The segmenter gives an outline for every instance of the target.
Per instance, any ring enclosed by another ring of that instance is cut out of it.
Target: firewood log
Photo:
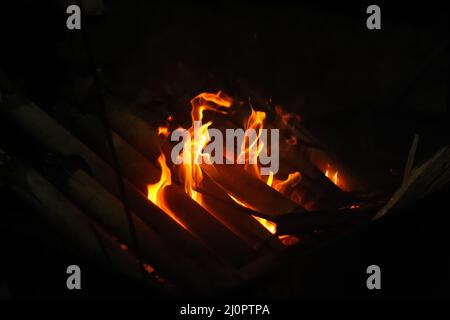
[[[113,132],[113,141],[119,158],[121,162],[122,170],[125,176],[143,191],[146,190],[146,185],[154,183],[159,179],[160,173],[157,168],[119,136]],[[106,144],[106,139],[104,131],[101,127],[101,124],[94,116],[77,114],[73,118],[72,127],[79,137],[84,141],[104,159],[110,159],[110,153]],[[212,229],[217,228],[217,224],[210,219],[210,215],[206,214],[199,217],[203,223],[199,225],[207,229]],[[194,202],[189,197],[180,195],[185,202]],[[178,211],[174,211],[175,216],[182,215]],[[214,233],[214,237],[220,236],[220,231],[218,234]],[[187,219],[187,224],[191,223],[191,219]],[[196,234],[196,231],[191,228],[190,231]],[[195,204],[190,204],[194,207],[198,206]],[[250,218],[245,216],[242,220]],[[218,229],[222,231],[226,229],[222,228]],[[221,236],[226,239],[227,236],[223,235]]]
[[[8,175],[8,180],[12,190],[24,201],[36,210],[44,219],[50,223],[67,242],[73,244],[81,254],[99,265],[100,267],[107,268],[113,267],[115,271],[138,280],[143,280],[143,276],[150,281],[150,284],[157,285],[151,274],[142,273],[137,259],[130,253],[124,252],[116,241],[101,227],[86,215],[50,183],[36,171],[15,160]],[[162,283],[158,280],[158,286],[168,290],[173,291],[173,287],[167,283]]]
[[[223,164],[201,164],[202,170],[220,187],[228,194],[243,202],[251,208],[266,217],[274,217],[291,212],[299,208],[299,206],[261,181],[244,170],[237,165]]]
[[[111,167],[78,140],[71,135],[65,128],[60,125],[39,108],[31,102],[23,98],[16,96],[11,96],[6,103],[0,105],[0,109],[6,117],[27,134],[48,150],[64,156],[79,155],[88,165],[95,178],[103,186],[115,195],[119,195],[117,183],[114,172]],[[125,187],[131,210],[136,212],[141,217],[145,217],[147,223],[164,233],[166,237],[172,237],[174,241],[180,244],[186,239],[186,235],[178,236],[182,233],[172,232],[168,232],[168,230],[179,230],[179,226],[158,208],[147,200],[145,196],[141,193],[125,179]]]
[[[249,261],[256,253],[244,242],[240,239],[230,230],[218,221],[207,211],[197,203],[187,196],[181,187],[174,185],[170,185],[163,189],[163,205],[176,214],[179,219],[195,234],[201,239],[215,252],[234,265],[239,266]]]
[[[272,243],[275,247],[277,241],[258,223],[253,218],[242,212],[238,205],[234,205],[228,197],[226,202],[219,202],[207,195],[204,195],[204,202],[203,206],[207,206],[209,212],[238,236],[243,239],[254,248],[261,250],[265,245]],[[149,181],[155,182],[155,176],[157,177],[161,174],[154,170],[158,170],[144,157],[119,136],[113,132],[113,142],[121,162],[123,173],[128,178],[136,185],[141,185],[141,190],[144,189],[145,183]],[[104,159],[108,159],[110,153],[107,146],[104,131],[101,127],[101,123],[91,115],[84,115],[78,114],[73,116],[72,127],[79,137],[84,141]],[[210,191],[214,184],[212,184],[208,187]],[[253,235],[259,238],[249,238]],[[187,197],[184,201],[190,201]]]
[[[214,216],[225,225],[232,230],[241,238],[254,248],[265,253],[282,247],[281,243],[265,228],[250,215],[247,210],[230,199],[221,188],[216,185],[206,174],[202,182],[202,189],[198,191],[202,193],[202,205]]]
[[[297,171],[301,173],[302,178],[298,183],[296,189],[304,193],[306,192],[316,199],[315,203],[321,203],[323,208],[324,204],[328,204],[333,208],[337,208],[348,204],[354,201],[354,197],[350,194],[341,190],[334,184],[311,162],[307,153],[294,148],[287,154],[280,155],[279,162],[280,162],[278,175],[286,178],[290,173]],[[235,129],[239,127],[232,121],[223,117],[215,117],[214,126],[223,132],[228,128]]]
[[[108,115],[112,128],[138,151],[151,161],[155,163],[160,153],[160,148],[164,141],[157,135],[157,129],[150,125],[140,117],[124,108],[117,100],[112,97],[110,97],[106,103]]]
[[[65,185],[68,194],[75,199],[80,206],[100,221],[112,231],[121,239],[128,244],[132,243],[129,230],[120,201],[99,185],[96,181],[89,177],[84,171],[77,170],[66,180]],[[158,271],[156,261],[162,264],[161,270],[177,273],[181,268],[187,273],[186,277],[193,281],[201,273],[203,274],[201,282],[208,282],[199,285],[205,286],[211,279],[215,270],[200,269],[188,258],[181,252],[170,246],[164,241],[137,216],[133,212],[133,219],[142,255],[150,261],[154,261],[155,267]],[[221,276],[226,277],[227,281],[232,281],[232,276],[223,272]],[[187,280],[183,278],[178,280]]]
[[[307,194],[305,199],[310,198],[310,209],[327,209],[340,207],[348,204],[355,200],[353,196],[341,190],[330,181],[309,159],[309,155],[296,150],[288,156],[284,156],[280,158],[280,175],[287,177],[289,173],[296,171],[301,172],[303,177],[298,184],[297,190]],[[113,127],[132,145],[138,150],[151,159],[155,159],[160,147],[171,150],[171,143],[162,143],[156,134],[157,130],[148,123],[142,119],[138,115],[127,110],[112,98],[109,109],[109,114]],[[228,128],[236,129],[240,126],[227,119],[221,115],[212,114],[214,121],[213,127],[220,129],[223,131]]]
[[[142,155],[129,145],[126,141],[113,131],[112,135],[114,146],[116,150],[124,176],[143,192],[147,192],[147,185],[156,183],[160,177],[160,170]],[[71,124],[71,128],[77,137],[93,150],[103,159],[112,164],[111,153],[107,143],[106,134],[101,121],[97,118],[91,115],[73,114]]]
[[[24,98],[15,95],[10,97],[2,104],[0,104],[0,110],[5,117],[47,150],[63,156],[79,155],[87,163],[91,171],[101,184],[117,195],[119,194],[116,176],[113,169],[109,166],[93,152],[84,145],[62,126],[32,102]]]

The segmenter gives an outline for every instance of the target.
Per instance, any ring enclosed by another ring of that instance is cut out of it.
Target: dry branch
[[[414,200],[420,199],[440,189],[450,181],[450,147],[443,147],[432,157],[427,161],[411,170],[409,174],[406,176],[401,185],[390,198],[383,208],[378,211],[373,220],[379,219],[396,208],[408,205]],[[415,138],[411,149],[417,149],[417,139]],[[413,161],[408,159],[407,166]],[[410,155],[415,153],[410,152]]]

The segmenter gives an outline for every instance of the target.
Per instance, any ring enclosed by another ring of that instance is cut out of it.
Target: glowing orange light
[[[170,170],[167,165],[165,157],[162,152],[158,159],[158,162],[161,167],[162,173],[161,171],[161,176],[160,180],[156,183],[151,185],[147,185],[148,199],[156,205],[161,205],[161,192],[163,188],[172,184],[171,178],[171,174]]]
[[[228,108],[232,106],[232,99],[220,91],[216,94],[210,93],[202,93],[191,100],[192,109],[191,110],[191,115],[192,125],[189,132],[192,137],[183,150],[183,160],[182,173],[184,180],[185,191],[192,199],[200,204],[202,204],[200,196],[196,190],[203,180],[203,175],[200,164],[202,163],[202,159],[209,157],[208,154],[203,153],[203,151],[210,139],[208,132],[208,127],[213,123],[210,121],[205,124],[201,125],[200,130],[194,130],[195,123],[203,120],[203,111],[209,110],[221,113],[226,113]]]
[[[277,227],[276,223],[273,222],[260,217],[254,216],[252,217],[255,219],[269,231],[271,233],[276,235]]]
[[[324,173],[324,175],[338,187],[341,189],[345,190],[345,185],[341,178],[339,176],[339,172],[336,170],[333,175],[331,172],[330,166],[331,165],[327,164],[327,167]]]
[[[264,147],[264,144],[260,138],[262,133],[263,128],[263,124],[266,117],[266,113],[261,111],[257,111],[251,108],[251,113],[246,122],[245,127],[245,132],[252,132],[249,130],[253,130],[257,132],[255,139],[250,140],[249,136],[246,135],[242,143],[241,147],[241,151],[238,157],[238,162],[242,162],[245,163],[245,169],[249,171],[254,175],[260,179],[262,179],[260,173],[258,162],[259,156]]]
[[[179,224],[187,230],[187,228],[168,207],[164,203],[163,192],[164,188],[172,184],[171,172],[168,166],[167,166],[165,157],[162,152],[158,159],[158,162],[161,168],[161,175],[160,180],[156,183],[151,185],[147,185],[147,189],[148,193],[147,196],[149,200],[160,208]]]
[[[161,135],[165,137],[168,137],[169,133],[169,129],[168,128],[164,126],[160,126],[159,128],[158,126],[158,135]]]

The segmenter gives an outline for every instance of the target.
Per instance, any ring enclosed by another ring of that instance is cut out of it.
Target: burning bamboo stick
[[[113,169],[108,165],[94,153],[75,138],[64,128],[31,102],[17,96],[11,96],[5,103],[0,105],[0,109],[7,117],[11,121],[30,136],[47,149],[63,156],[79,155],[85,160],[95,177],[104,187],[117,196],[119,192]],[[148,224],[154,227],[177,244],[177,246],[183,250],[188,246],[195,249],[194,241],[184,241],[190,237],[186,233],[178,232],[181,228],[164,213],[158,208],[148,201],[149,200],[125,179],[125,186],[131,209],[146,220]],[[198,255],[195,250],[191,250],[195,255]]]
[[[202,205],[213,215],[220,221],[231,229],[241,238],[245,240],[248,244],[262,252],[270,251],[281,248],[282,246],[278,239],[275,237],[248,213],[246,209],[234,202],[230,200],[229,196],[206,175],[205,175],[202,182],[202,187],[199,191],[202,195]]]
[[[330,207],[335,208],[348,204],[355,199],[347,192],[343,192],[314,165],[311,161],[308,154],[295,148],[290,151],[287,155],[280,156],[279,175],[287,177],[291,173],[296,171],[300,172],[302,177],[294,188],[294,190],[298,191],[301,195],[305,195],[305,200],[309,198],[309,205],[311,209],[326,208]],[[223,132],[228,128],[236,129],[237,125],[229,119],[222,117],[215,117],[215,126]],[[303,207],[308,203],[302,202]]]
[[[249,261],[256,253],[242,241],[231,231],[214,218],[211,214],[185,194],[183,189],[175,185],[170,185],[163,189],[164,201],[163,205],[169,210],[177,213],[177,217],[194,233],[204,240],[209,247],[215,252],[223,256],[228,261],[234,265],[241,265]]]
[[[258,179],[236,165],[222,164],[216,164],[212,165],[208,164],[201,164],[202,170],[220,187],[228,194],[240,201],[252,209],[267,217],[276,217],[293,211],[300,208],[299,206]],[[235,183],[238,179],[239,183]]]
[[[136,230],[136,232],[143,257],[154,263],[157,270],[168,273],[168,278],[176,279],[178,283],[184,283],[190,286],[207,288],[211,279],[207,279],[211,274],[206,270],[201,270],[181,252],[170,246],[164,241],[137,216],[133,213],[133,220]],[[88,212],[110,229],[121,239],[128,244],[132,243],[130,232],[123,214],[120,201],[104,189],[94,180],[81,170],[76,170],[65,182],[65,186],[69,195]],[[179,274],[182,269],[184,274]],[[203,278],[201,280],[197,279],[199,277]]]
[[[144,157],[119,136],[113,132],[113,142],[116,148],[116,151],[121,161],[122,168],[124,175],[142,190],[146,190],[146,185],[151,184],[158,180],[160,174],[156,168]],[[212,239],[221,238],[221,242],[231,241],[227,246],[219,250],[220,254],[226,253],[237,241],[228,229],[220,227],[206,212],[193,217],[189,217],[199,210],[197,205],[186,195],[184,195],[177,191],[170,191],[179,193],[177,202],[182,201],[187,204],[191,202],[190,206],[194,212],[186,212],[185,208],[181,208],[173,210],[173,215],[182,221],[184,225],[201,239],[206,240],[202,237],[208,229],[209,238],[207,243],[211,244]],[[108,159],[110,153],[105,143],[104,132],[101,128],[101,124],[93,116],[83,116],[79,114],[75,118],[73,122],[74,130],[103,158]],[[167,202],[167,207],[175,206]],[[199,224],[192,223],[198,220]],[[171,187],[178,189],[180,187]]]
[[[226,198],[227,202],[220,203],[208,195],[204,195],[203,203],[211,214],[224,224],[239,237],[248,243],[251,247],[263,252],[262,248],[267,245],[275,247],[279,247],[280,243],[269,234],[263,227],[247,214],[242,212],[239,206],[235,205],[229,198]],[[148,181],[154,182],[159,175],[159,171],[155,173],[156,168],[151,163],[120,137],[113,132],[113,141],[121,162],[124,175],[132,181],[135,185],[140,185],[142,190]],[[92,116],[79,114],[74,117],[73,128],[80,138],[95,150],[104,158],[108,158],[109,152],[105,143],[104,134],[104,130],[101,130],[101,124]],[[215,185],[212,182],[208,188],[210,192]],[[223,191],[216,189],[216,195]],[[185,201],[189,201],[186,196]]]

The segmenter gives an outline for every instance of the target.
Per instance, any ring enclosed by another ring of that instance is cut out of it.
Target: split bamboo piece
[[[276,217],[299,209],[299,206],[261,181],[244,170],[237,165],[223,164],[201,164],[202,170],[220,187],[227,193],[247,205],[252,209],[258,212],[264,217]]]
[[[122,172],[141,192],[147,192],[147,185],[156,183],[159,179],[160,175],[160,171],[140,153],[130,146],[126,141],[113,131],[112,134],[113,143],[120,161]],[[100,120],[92,115],[84,114],[72,112],[71,129],[77,137],[109,163],[112,163],[111,154],[107,142],[105,130]]]
[[[129,111],[121,105],[121,104],[115,97],[109,97],[106,104],[109,119],[114,130],[123,138],[136,148],[136,150],[155,163],[160,153],[160,148],[164,141],[157,135],[157,131],[144,120],[137,115]]]
[[[256,253],[226,227],[218,221],[206,210],[186,195],[183,189],[175,185],[170,185],[163,189],[163,205],[169,210],[177,213],[177,217],[191,230],[207,243],[205,244],[210,247],[214,252],[223,256],[224,258],[235,266],[241,266],[246,263],[254,257]]]
[[[126,221],[126,217],[123,214],[121,201],[113,196],[82,170],[77,170],[70,175],[65,181],[65,188],[70,196],[87,212],[93,216],[122,240],[128,244],[132,243],[130,232]],[[132,212],[133,220],[135,227],[141,253],[149,261],[153,261],[157,270],[159,265],[161,270],[165,272],[170,272],[170,276],[176,279],[178,284],[189,280],[188,285],[194,285],[197,281],[199,286],[206,287],[216,280],[214,278],[217,274],[212,274],[211,270],[200,269],[188,258],[181,252],[170,246],[164,241],[137,216]],[[229,281],[233,281],[231,276],[224,273],[220,274]],[[179,273],[183,270],[182,274]]]
[[[280,249],[282,245],[279,240],[275,237],[264,227],[250,215],[247,209],[230,200],[229,196],[206,175],[204,175],[201,188],[202,204],[206,209],[220,221],[234,231],[238,236],[246,241],[250,245],[256,249],[265,253],[276,249]]]
[[[64,156],[79,155],[85,160],[96,179],[106,188],[116,196],[119,194],[114,172],[111,167],[107,164],[94,153],[75,138],[63,127],[55,121],[39,108],[31,102],[23,98],[16,96],[11,96],[4,104],[0,105],[1,109],[8,118],[11,121],[39,143],[49,150]],[[125,180],[126,193],[129,199],[131,210],[137,212],[140,216],[145,218],[151,226],[164,232],[165,236],[172,238],[172,240],[182,247],[183,240],[187,238],[186,234],[180,235],[176,232],[168,232],[169,230],[174,231],[180,230],[180,227],[156,206],[148,201],[135,187]]]
[[[180,219],[187,228],[201,239],[208,245],[218,254],[227,257],[227,261],[244,261],[247,254],[244,250],[245,246],[229,229],[222,226],[213,219],[209,213],[199,206],[190,198],[177,186],[172,186],[171,189],[177,189],[169,193],[177,193],[177,198],[176,202],[181,202],[190,207],[193,211],[189,211],[182,207],[177,207],[177,209],[172,211],[173,215]],[[119,136],[113,132],[113,140],[118,156],[121,161],[123,174],[136,186],[141,186],[141,190],[145,191],[146,181],[156,182],[160,175],[159,170]],[[105,135],[98,120],[92,116],[83,116],[80,114],[74,118],[73,125],[74,130],[78,135],[84,141],[104,159],[109,159],[110,153],[107,148]],[[167,202],[166,207],[174,207],[173,203]],[[218,243],[226,244],[218,247]],[[207,238],[203,237],[206,233],[209,237]],[[239,249],[234,248],[235,244]]]
[[[279,175],[285,177],[291,173],[297,171],[301,173],[302,177],[294,189],[300,192],[301,195],[305,195],[305,199],[309,198],[310,205],[313,201],[316,209],[319,203],[322,205],[329,205],[334,208],[340,207],[350,203],[354,199],[347,193],[342,191],[325,176],[310,160],[308,154],[297,149],[292,149],[288,154],[280,155]],[[216,128],[223,132],[227,129],[236,129],[237,125],[232,121],[222,116],[223,117],[215,117],[214,123]],[[302,202],[302,205],[307,204]]]
[[[143,275],[152,285],[156,285],[168,292],[175,293],[174,287],[167,282],[156,281],[153,277],[151,273],[143,273],[136,258],[130,252],[124,252],[116,241],[101,227],[89,218],[77,207],[36,171],[30,168],[15,159],[8,176],[10,185],[13,191],[23,200],[40,213],[43,218],[55,227],[61,236],[76,247],[78,251],[99,265],[104,268],[112,268],[116,271],[137,280],[143,280]]]

